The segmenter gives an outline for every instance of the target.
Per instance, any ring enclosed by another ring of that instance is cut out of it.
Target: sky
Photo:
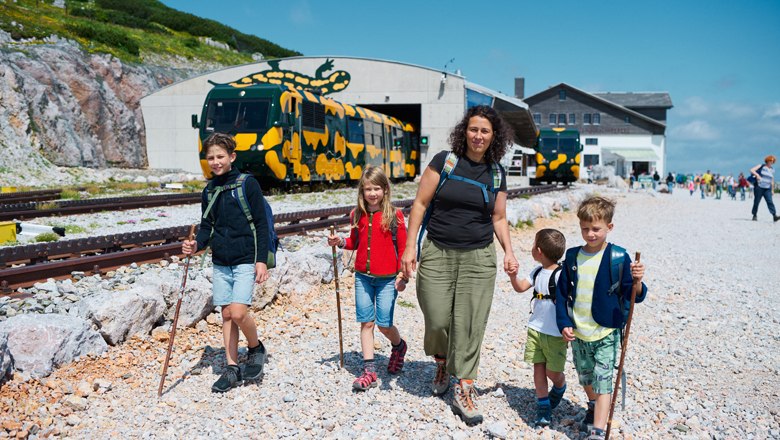
[[[224,23],[244,33],[253,34],[308,56],[350,56],[390,60],[450,71],[460,70],[468,81],[514,96],[514,77],[525,77],[525,96],[533,95],[561,82],[589,92],[669,92],[674,107],[667,114],[667,170],[675,172],[702,172],[707,169],[724,174],[745,172],[769,154],[780,155],[780,0],[723,0],[589,1],[561,0],[556,2],[512,0],[474,2],[429,0],[380,2],[363,0],[315,1],[161,0],[170,7]]]

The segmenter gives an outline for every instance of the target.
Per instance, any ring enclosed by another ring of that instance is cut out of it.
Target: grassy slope
[[[179,32],[159,26],[166,33],[122,26],[93,19],[66,14],[66,10],[52,6],[44,0],[18,0],[14,2],[0,2],[0,29],[10,33],[14,39],[42,39],[53,34],[77,41],[87,50],[94,53],[109,53],[125,61],[142,63],[145,54],[151,53],[166,56],[179,56],[194,61],[203,60],[224,65],[232,65],[252,62],[251,54],[217,48],[196,42],[197,39],[185,32]],[[95,29],[112,35],[130,39],[132,44],[128,45],[101,42],[99,38],[86,38],[77,34],[75,29],[80,27]],[[267,58],[283,57],[298,53],[280,48],[279,53],[267,53],[263,55]],[[128,48],[123,46],[138,46],[138,54]],[[68,7],[71,8],[81,3],[69,2]],[[82,2],[88,7],[95,7],[94,3]]]

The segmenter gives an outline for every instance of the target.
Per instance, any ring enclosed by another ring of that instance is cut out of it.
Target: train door
[[[344,162],[348,161],[352,163],[353,167],[357,167],[364,163],[364,157],[366,157],[365,145],[366,143],[366,134],[364,124],[364,120],[356,117],[349,117],[347,121],[347,141],[348,145],[347,152],[347,156]]]

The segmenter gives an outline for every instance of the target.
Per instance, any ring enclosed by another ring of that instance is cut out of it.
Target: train
[[[580,141],[580,135],[578,130],[574,130],[556,127],[551,129],[544,129],[540,130],[534,150],[536,151],[535,158],[537,163],[535,177],[531,179],[531,184],[554,183],[561,183],[566,184],[577,181],[579,177],[581,158],[583,147]]]
[[[381,166],[392,181],[412,180],[419,173],[420,163],[419,131],[410,124],[370,109],[339,102],[314,89],[300,89],[284,83],[275,84],[234,82],[226,84],[211,83],[214,87],[207,94],[200,117],[192,114],[192,127],[198,129],[198,148],[201,168],[206,179],[212,177],[205,156],[203,141],[214,132],[230,133],[237,142],[235,166],[241,171],[252,174],[265,186],[283,186],[295,184],[345,182],[358,181],[366,165]]]

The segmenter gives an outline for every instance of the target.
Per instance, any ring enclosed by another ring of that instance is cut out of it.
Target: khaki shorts
[[[619,332],[617,329],[598,341],[586,342],[576,338],[572,343],[574,363],[579,377],[579,383],[584,386],[591,385],[596,394],[610,394],[613,390],[613,371],[615,367],[619,344]]]
[[[546,363],[546,369],[555,372],[563,372],[566,360],[568,345],[562,338],[545,334],[528,327],[526,346],[524,356],[525,361],[532,364],[542,363]]]

